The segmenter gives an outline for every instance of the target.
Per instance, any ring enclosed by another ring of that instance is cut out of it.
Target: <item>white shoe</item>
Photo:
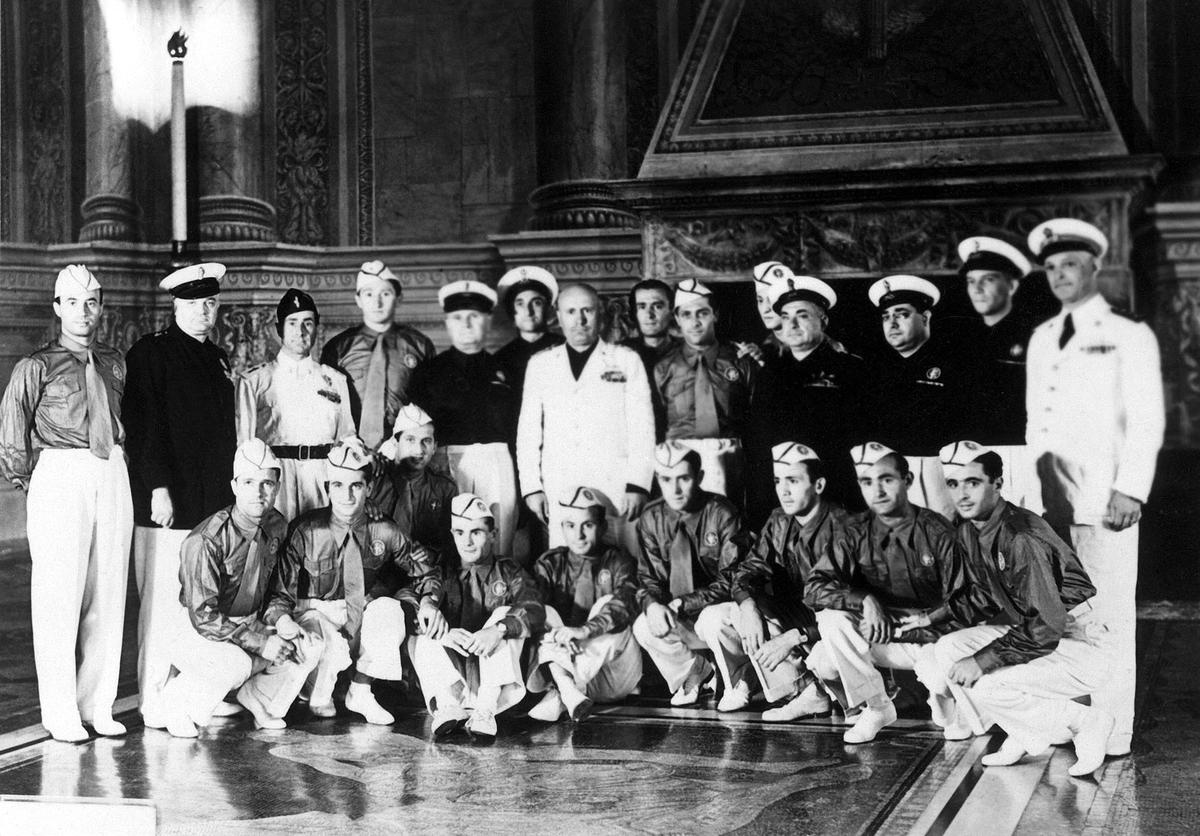
[[[182,706],[167,708],[164,723],[165,728],[173,737],[184,738],[198,738],[198,729]]]
[[[810,684],[798,695],[783,705],[763,712],[762,719],[767,722],[786,722],[810,716],[827,714],[831,712],[832,705],[829,697],[814,684]]]
[[[874,740],[880,730],[896,721],[897,715],[894,704],[889,700],[885,708],[875,709],[868,706],[863,709],[853,727],[846,731],[843,737],[844,742],[854,744],[869,742]]]
[[[325,704],[309,704],[309,709],[312,714],[319,718],[334,718],[337,714],[337,710],[335,705],[332,701]]]
[[[1068,774],[1074,777],[1082,777],[1090,775],[1103,765],[1105,757],[1108,739],[1114,725],[1114,718],[1104,710],[1094,707],[1084,708],[1084,714],[1074,737],[1074,742],[1077,758],[1076,763],[1068,768]]]
[[[380,706],[370,689],[370,685],[363,683],[352,683],[347,692],[345,700],[345,706],[348,711],[359,714],[365,718],[368,723],[378,725],[389,725],[395,722],[395,717]]]
[[[967,724],[958,722],[947,725],[943,729],[943,735],[945,740],[950,741],[961,741],[969,739],[975,736],[974,732]]]
[[[235,716],[244,712],[246,710],[239,703],[226,700],[222,700],[212,712],[212,717],[224,717]]]
[[[741,710],[750,703],[750,685],[743,679],[731,687],[727,689],[718,702],[717,710],[721,712],[729,712]]]
[[[707,660],[699,658],[681,687],[672,696],[669,703],[673,706],[680,707],[691,705],[697,702],[702,691],[714,689],[716,674],[712,666]]]
[[[456,704],[451,704],[445,708],[435,708],[431,713],[432,718],[431,729],[436,740],[447,736],[460,728],[469,717],[467,710]]]
[[[75,724],[62,727],[46,728],[54,740],[62,742],[74,743],[83,741],[88,739],[89,735],[85,728],[80,724]]]
[[[984,755],[981,760],[982,765],[989,767],[1004,767],[1016,764],[1029,753],[1012,738],[1008,736],[997,751]]]
[[[281,718],[272,716],[256,695],[247,688],[248,683],[239,688],[236,699],[253,715],[256,729],[273,730],[281,730],[286,728],[286,722]]]
[[[550,687],[542,698],[528,713],[529,718],[543,722],[554,723],[559,719],[565,711],[565,707],[557,689]]]
[[[467,728],[473,735],[486,738],[495,738],[497,731],[497,724],[493,713],[484,711],[476,710],[467,722]]]
[[[594,701],[581,692],[577,691],[573,694],[563,694],[562,698],[564,706],[571,720],[577,723],[582,721],[589,716],[594,706]]]
[[[125,734],[127,730],[124,725],[110,717],[92,719],[89,723],[98,735],[106,737],[120,736]]]

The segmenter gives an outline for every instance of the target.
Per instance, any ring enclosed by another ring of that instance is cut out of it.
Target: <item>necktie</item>
[[[387,358],[385,348],[384,334],[377,334],[368,368],[362,398],[362,406],[360,436],[369,447],[376,448],[383,439],[385,434],[385,414],[387,383]]]
[[[693,548],[683,520],[679,520],[671,546],[671,560],[669,586],[670,593],[673,598],[681,596],[694,591],[693,559]]]
[[[1060,336],[1059,343],[1060,349],[1065,348],[1075,332],[1072,315],[1068,313],[1065,318],[1062,332]]]
[[[365,604],[365,580],[361,554],[356,539],[348,532],[341,551],[343,588],[347,610],[346,633],[350,636],[356,636],[362,620],[362,615]]]
[[[581,623],[586,620],[597,597],[593,573],[594,566],[592,559],[584,558],[581,569],[574,586],[574,610],[572,623]]]
[[[85,372],[85,386],[87,399],[89,448],[92,454],[102,459],[108,459],[114,443],[112,420],[106,387],[96,368],[94,352],[89,351]]]
[[[253,614],[257,609],[257,605],[259,600],[258,589],[261,572],[261,563],[258,557],[259,548],[258,531],[248,539],[247,555],[243,567],[242,578],[229,613],[232,617],[242,617]]]
[[[480,629],[487,618],[487,614],[484,603],[485,599],[484,578],[482,570],[474,564],[464,570],[460,577],[462,581],[462,594],[463,598],[460,627],[472,631]]]
[[[714,391],[708,370],[708,366],[705,357],[701,354],[697,364],[694,388],[695,402],[695,438],[719,438],[719,428]]]

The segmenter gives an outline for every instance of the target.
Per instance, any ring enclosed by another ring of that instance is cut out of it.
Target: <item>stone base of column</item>
[[[239,195],[206,195],[198,198],[198,224],[201,241],[276,241],[276,211],[270,204],[260,200]]]
[[[531,193],[530,201],[535,213],[529,227],[534,230],[594,229],[640,229],[640,222],[637,216],[628,210],[605,181],[593,180],[574,180],[552,183],[538,188]]]
[[[114,194],[99,194],[86,198],[81,205],[82,224],[79,236],[80,242],[99,241],[137,241],[140,237],[140,208],[136,202],[126,197]]]

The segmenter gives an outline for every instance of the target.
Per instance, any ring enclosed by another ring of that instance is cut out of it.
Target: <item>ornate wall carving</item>
[[[66,36],[63,25],[63,8],[58,0],[31,0],[24,9],[22,39],[24,62],[21,78],[25,88],[25,187],[28,192],[28,238],[37,243],[57,243],[69,238],[68,194],[69,190],[69,167],[67,137],[67,85]]]
[[[358,165],[358,225],[357,241],[360,246],[368,246],[374,243],[374,167],[371,63],[370,0],[358,0],[355,7],[356,85],[356,98],[357,120],[356,153]]]

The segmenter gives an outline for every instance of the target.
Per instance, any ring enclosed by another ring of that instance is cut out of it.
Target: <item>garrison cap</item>
[[[876,281],[868,290],[869,299],[878,309],[885,310],[897,304],[911,304],[921,311],[928,311],[940,301],[940,292],[932,282],[919,277],[908,275],[892,275]]]
[[[1108,249],[1108,240],[1101,230],[1087,222],[1070,218],[1056,218],[1044,222],[1033,229],[1028,236],[1027,242],[1031,252],[1039,263],[1044,263],[1046,258],[1056,253],[1068,251],[1087,251],[1097,258],[1103,257]]]
[[[1018,278],[1026,277],[1032,269],[1031,263],[1016,247],[1000,239],[984,236],[972,236],[959,243],[957,251],[962,264],[959,270],[960,277],[971,271],[978,270],[997,271]]]
[[[803,444],[795,442],[786,442],[772,446],[772,453],[773,463],[790,466],[809,461],[820,461],[819,457],[813,449]]]
[[[777,261],[769,261],[754,265],[753,274],[755,282],[769,287],[776,283],[794,275],[793,271],[785,265]]]
[[[952,443],[942,447],[939,453],[939,458],[948,475],[951,467],[963,467],[975,461],[988,452],[992,452],[989,448],[971,440],[965,440]]]
[[[567,493],[565,497],[559,500],[560,507],[582,510],[587,510],[594,507],[603,509],[606,507],[598,491],[588,487],[580,486]]]
[[[73,264],[65,267],[58,273],[54,288],[54,299],[67,298],[74,294],[99,292],[102,287],[92,272],[85,266],[81,264]]]
[[[356,280],[356,293],[367,287],[371,287],[386,283],[390,283],[398,296],[402,291],[398,277],[380,260],[372,260],[362,264]]]
[[[712,302],[710,289],[694,279],[685,279],[677,284],[675,289],[673,307],[677,309],[697,304],[703,302]]]
[[[514,299],[521,292],[527,290],[534,290],[544,295],[549,304],[553,304],[557,298],[558,290],[558,284],[552,273],[541,267],[529,265],[523,265],[511,269],[502,276],[497,286],[498,295],[505,300],[505,305],[509,304],[507,300]]]
[[[881,459],[888,455],[897,452],[878,442],[871,441],[856,446],[851,449],[851,456],[856,468],[869,468],[873,466]]]
[[[396,436],[406,430],[415,429],[425,425],[433,423],[433,418],[417,404],[408,404],[399,409],[394,422],[392,435]]]
[[[356,436],[348,436],[334,443],[326,457],[327,467],[332,467],[351,470],[364,470],[369,469],[372,463],[373,455],[371,451],[361,439]]]
[[[235,479],[247,475],[251,475],[263,469],[274,469],[278,471],[282,471],[281,463],[269,447],[261,439],[251,438],[241,443],[236,450],[233,463],[233,475]]]
[[[452,516],[472,521],[487,519],[494,519],[493,513],[486,503],[479,497],[472,493],[462,493],[455,496],[450,502],[450,511]]]
[[[294,288],[289,288],[278,303],[276,312],[277,328],[282,336],[282,327],[288,316],[303,312],[313,312],[314,320],[319,323],[320,317],[314,299],[304,291]]]
[[[439,290],[438,301],[445,314],[461,310],[473,310],[489,314],[497,303],[497,293],[484,283],[474,280],[459,280],[445,285]]]
[[[836,293],[830,285],[815,277],[790,275],[769,287],[768,293],[772,308],[777,314],[781,312],[784,305],[794,301],[808,301],[817,305],[826,312],[837,303]]]
[[[654,453],[655,465],[657,469],[668,469],[676,466],[685,460],[692,451],[691,448],[687,447],[675,440],[668,440],[655,446]]]
[[[184,267],[172,272],[159,282],[160,289],[170,292],[174,298],[193,299],[211,297],[221,292],[218,280],[226,274],[226,265],[215,262],[205,262]]]

